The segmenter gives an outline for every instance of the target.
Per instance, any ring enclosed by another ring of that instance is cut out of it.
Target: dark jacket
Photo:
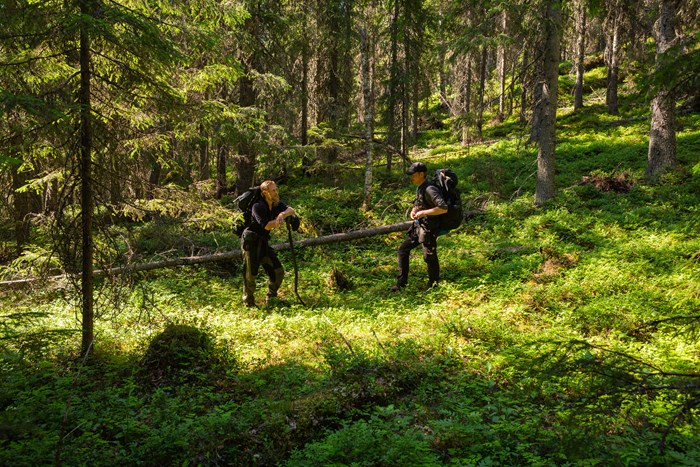
[[[443,198],[440,189],[429,181],[427,179],[424,183],[417,187],[416,192],[416,198],[413,205],[421,210],[430,209],[434,207],[439,207],[444,209],[448,209],[448,204]],[[437,216],[426,216],[424,219],[424,224],[429,230],[437,232],[439,221]]]
[[[272,220],[273,220],[281,213],[285,211],[288,207],[285,203],[281,202],[273,206],[271,210],[269,208],[265,199],[261,198],[253,205],[251,212],[251,223],[248,228],[266,240],[269,240],[270,236],[270,232],[265,229],[265,225]]]

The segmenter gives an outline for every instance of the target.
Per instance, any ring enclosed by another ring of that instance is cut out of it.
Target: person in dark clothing
[[[284,269],[275,252],[269,245],[270,230],[284,226],[286,218],[295,214],[295,210],[280,201],[278,190],[275,182],[268,180],[260,184],[261,197],[252,207],[252,217],[250,225],[245,229],[241,237],[241,247],[243,259],[243,273],[244,277],[243,298],[244,304],[249,307],[255,307],[255,300],[254,296],[258,271],[261,265],[269,277],[266,304],[271,304],[276,298],[284,276]]]
[[[414,162],[405,173],[414,185],[417,185],[416,196],[410,215],[414,222],[407,232],[407,237],[398,249],[398,274],[396,284],[390,287],[390,291],[395,292],[400,290],[408,284],[409,262],[410,252],[420,244],[423,251],[423,257],[428,269],[428,288],[432,287],[439,281],[440,271],[437,250],[438,222],[437,216],[448,212],[448,206],[441,194],[440,190],[427,179],[427,166],[420,162]]]

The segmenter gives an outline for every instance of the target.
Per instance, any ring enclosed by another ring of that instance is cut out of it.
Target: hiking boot
[[[439,284],[437,281],[431,281],[426,284],[425,291],[428,291],[434,288],[437,288]]]
[[[257,307],[254,301],[250,301],[246,300],[244,302],[244,306],[247,308],[255,308]]]

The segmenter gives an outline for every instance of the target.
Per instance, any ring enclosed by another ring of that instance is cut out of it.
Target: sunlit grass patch
[[[603,66],[599,66],[588,70],[584,74],[584,81],[588,88],[605,89],[605,85],[607,78],[607,68]]]

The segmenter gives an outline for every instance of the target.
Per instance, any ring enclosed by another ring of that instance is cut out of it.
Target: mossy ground
[[[696,115],[681,116],[678,138],[679,169],[653,184],[643,179],[647,125],[636,120],[613,125],[600,107],[591,106],[581,113],[561,115],[558,137],[558,197],[539,209],[533,206],[535,152],[516,130],[497,143],[464,147],[440,133],[436,140],[424,135],[416,151],[431,167],[449,165],[459,174],[464,202],[480,211],[439,242],[443,282],[425,293],[426,269],[417,251],[411,259],[411,283],[401,294],[386,293],[394,278],[400,233],[351,242],[296,250],[300,294],[307,306],[296,304],[290,251],[279,253],[288,274],[281,293],[289,305],[251,309],[242,307],[240,265],[232,262],[145,272],[118,288],[99,283],[95,349],[88,362],[75,359],[80,337],[75,295],[65,283],[18,291],[4,290],[0,296],[3,380],[0,384],[0,461],[8,466],[53,463],[58,453],[65,465],[285,465],[329,464],[398,465],[410,458],[425,465],[689,465],[700,462],[700,428],[697,417],[698,317],[700,302],[700,121]],[[373,185],[373,209],[367,214],[360,209],[361,171],[337,169],[331,178],[292,177],[281,188],[283,198],[297,209],[304,223],[297,238],[402,221],[413,190],[402,176],[378,172]],[[175,249],[237,247],[230,231],[160,222],[130,226],[145,257],[176,237]],[[169,340],[163,361],[154,357],[154,343],[169,329],[191,330],[197,345],[185,348],[182,340]],[[272,243],[286,241],[286,233],[276,233]],[[351,286],[337,288],[337,278],[342,276]],[[258,302],[262,301],[264,279],[260,277]]]

